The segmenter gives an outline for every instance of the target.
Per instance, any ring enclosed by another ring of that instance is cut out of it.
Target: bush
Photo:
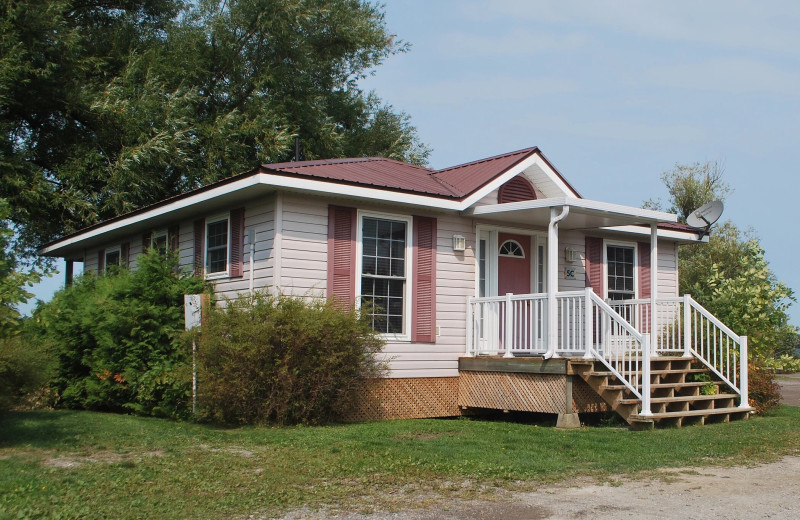
[[[773,372],[765,368],[761,362],[757,361],[751,361],[748,366],[749,398],[749,404],[755,409],[755,413],[760,414],[768,410],[779,406],[781,397],[780,388],[775,380]]]
[[[0,338],[0,411],[5,411],[19,404],[31,393],[41,389],[46,383],[51,370],[47,356],[41,351],[31,346],[21,334],[12,337]]]
[[[325,301],[257,293],[254,297],[242,296],[221,308],[211,310],[199,336],[198,348],[199,372],[199,398],[202,418],[215,422],[232,423],[320,424],[337,420],[352,407],[366,378],[378,377],[384,368],[374,355],[382,349],[382,341],[366,321],[360,319],[357,311],[346,311]]]
[[[163,255],[154,250],[139,257],[137,270],[118,269],[103,276],[87,275],[78,279],[75,284],[56,293],[52,301],[39,307],[34,315],[38,341],[56,354],[57,364],[53,384],[60,396],[59,405],[64,407],[116,412],[131,411],[138,414],[175,417],[188,415],[191,392],[190,350],[183,341],[184,319],[184,294],[201,293],[205,287],[202,280],[178,273],[178,259],[174,254]]]
[[[788,355],[783,355],[778,358],[768,358],[763,361],[764,367],[778,373],[795,373],[800,372],[800,358]]]

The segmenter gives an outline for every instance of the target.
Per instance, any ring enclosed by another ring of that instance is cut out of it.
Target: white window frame
[[[231,239],[231,225],[230,212],[227,212],[214,215],[205,219],[204,228],[203,268],[204,272],[204,279],[211,280],[229,277],[230,269]],[[211,273],[208,272],[209,267],[208,260],[208,226],[221,221],[226,219],[227,223],[226,263],[226,269],[223,271]]]
[[[604,284],[603,282],[604,291],[603,300],[609,300],[608,265],[608,257],[607,252],[608,246],[631,248],[633,249],[633,271],[634,299],[639,299],[639,276],[638,272],[639,264],[638,244],[635,242],[631,242],[608,240],[603,240],[603,270]]]
[[[402,334],[390,333],[383,333],[378,336],[388,341],[411,341],[412,314],[413,276],[413,216],[370,211],[358,210],[357,215],[356,259],[355,296],[357,309],[361,307],[361,296],[363,256],[363,218],[370,218],[401,221],[406,222],[405,270],[405,281],[403,313],[403,330]]]
[[[170,246],[169,241],[168,229],[160,229],[155,231],[151,235],[151,248],[156,248],[158,238],[163,236],[165,239],[165,252],[169,251]]]
[[[527,258],[524,249],[518,241],[511,239],[505,241],[499,246],[498,251],[498,257],[520,258],[525,259]],[[510,243],[516,246],[517,250],[523,254],[518,255],[507,253],[503,253],[499,252],[503,247],[506,243]],[[532,239],[531,242],[535,242]]]
[[[119,262],[116,264],[111,264],[121,268],[124,267],[122,263],[123,259],[121,255],[121,243],[112,247],[106,248],[104,251],[104,261],[103,270],[107,273],[109,265],[108,260],[108,255],[115,252],[118,254]]]

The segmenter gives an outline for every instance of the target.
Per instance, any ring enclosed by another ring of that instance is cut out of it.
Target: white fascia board
[[[193,195],[163,205],[128,217],[119,219],[51,244],[38,250],[41,256],[51,252],[106,233],[123,228],[136,223],[144,221],[211,200],[220,196],[245,189],[259,184],[258,176],[254,175]]]
[[[301,178],[267,174],[261,174],[263,182],[271,186],[336,195],[421,206],[431,208],[454,211],[461,211],[465,204],[459,200],[430,196],[391,191],[385,189],[341,184],[334,182],[319,181]]]
[[[363,187],[263,173],[259,173],[200,193],[188,196],[152,209],[110,222],[87,231],[53,243],[38,250],[41,256],[89,239],[141,222],[212,200],[218,197],[260,185],[276,188],[283,188],[360,198],[400,203],[444,210],[459,211],[464,207],[463,202],[430,196],[417,195]]]
[[[581,199],[570,197],[557,197],[553,198],[540,199],[510,203],[482,206],[471,208],[465,211],[465,215],[475,216],[496,214],[518,210],[536,209],[552,207],[568,206],[577,210],[610,213],[627,216],[642,223],[677,222],[677,215],[663,212],[585,199]]]
[[[461,202],[462,209],[466,209],[481,200],[487,195],[501,186],[511,179],[531,166],[537,163],[538,155],[535,153],[514,166],[497,178],[485,185]]]
[[[557,174],[554,170],[541,156],[538,152],[535,155],[536,160],[535,164],[550,177],[552,181],[558,186],[567,197],[571,197],[580,198],[578,194],[568,185],[564,181],[559,174]]]
[[[697,238],[697,233],[679,231],[675,230],[657,229],[657,236],[660,238],[670,239],[682,242],[691,243],[706,243],[710,240],[708,235],[703,236],[701,240]],[[614,226],[601,228],[601,230],[646,236],[651,236],[651,229],[638,226],[634,226]]]

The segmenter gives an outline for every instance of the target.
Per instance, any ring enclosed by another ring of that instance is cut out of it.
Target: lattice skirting
[[[350,421],[446,417],[459,416],[460,412],[457,403],[459,377],[445,377],[441,378],[414,378],[376,379],[368,381],[364,386],[363,395],[354,411],[344,419]]]
[[[368,381],[363,388],[362,396],[355,409],[343,419],[347,421],[449,417],[461,415],[460,407],[553,413],[563,413],[565,409],[566,375],[461,371],[460,377],[376,379]],[[592,412],[607,411],[609,406],[580,378],[573,377],[573,411],[578,412]]]
[[[564,413],[568,410],[565,404],[566,394],[567,376],[562,374],[542,374],[464,371],[460,373],[458,401],[460,407],[493,409],[547,413]],[[573,401],[572,412],[593,412],[607,410],[607,406],[597,394],[582,380],[576,377],[573,381]]]

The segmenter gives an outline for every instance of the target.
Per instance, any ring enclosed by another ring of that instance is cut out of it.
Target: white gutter
[[[556,297],[558,279],[557,275],[558,265],[558,223],[568,216],[570,209],[569,205],[562,206],[560,214],[556,215],[556,208],[551,206],[550,213],[550,222],[548,226],[548,263],[547,267],[548,271],[547,295],[548,307],[548,347],[543,359],[549,359],[555,355],[557,341],[558,341]]]

